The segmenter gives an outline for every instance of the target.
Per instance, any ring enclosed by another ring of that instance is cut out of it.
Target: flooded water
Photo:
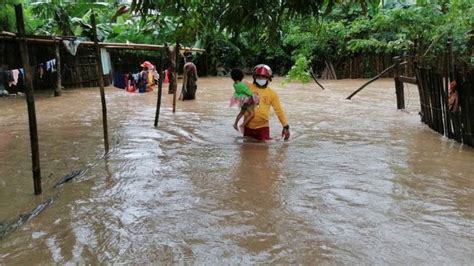
[[[172,95],[165,94],[158,128],[153,127],[157,93],[133,94],[112,88],[106,90],[112,151],[104,158],[99,89],[68,90],[59,98],[39,96],[36,101],[44,194],[33,196],[33,188],[26,104],[24,98],[0,98],[0,222],[13,220],[51,198],[54,202],[37,216],[0,240],[0,264],[133,263],[248,264],[252,263],[313,264],[471,264],[474,260],[474,150],[438,135],[420,122],[417,92],[413,85],[406,91],[408,111],[397,111],[393,79],[382,80],[372,84],[349,101],[343,100],[366,80],[323,81],[327,89],[323,91],[313,83],[303,85],[294,83],[283,86],[278,78],[271,84],[279,93],[291,126],[291,139],[287,142],[280,140],[281,127],[274,115],[271,122],[272,141],[265,143],[252,142],[243,138],[231,127],[238,110],[227,107],[233,84],[229,78],[203,78],[198,81],[197,101],[178,102],[176,114],[171,111]],[[85,170],[76,179],[59,187],[53,187],[61,178],[75,170]]]

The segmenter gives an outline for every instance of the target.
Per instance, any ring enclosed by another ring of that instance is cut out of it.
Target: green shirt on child
[[[253,93],[245,83],[241,81],[242,82],[234,83],[233,88],[234,86],[234,96],[238,97],[247,96],[252,96],[253,94]]]

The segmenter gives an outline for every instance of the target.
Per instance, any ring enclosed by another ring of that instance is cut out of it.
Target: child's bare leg
[[[238,123],[240,119],[241,119],[245,112],[244,108],[243,110],[242,108],[241,110],[237,116],[235,120],[234,125],[233,124],[234,129],[238,131],[239,130],[238,127]]]
[[[245,117],[243,124],[242,123],[241,127],[242,132],[246,126],[249,122],[254,116],[255,113],[253,109],[249,108],[250,109],[247,109],[248,114],[247,117]]]

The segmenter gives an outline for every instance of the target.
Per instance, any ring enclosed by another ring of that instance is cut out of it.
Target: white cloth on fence
[[[72,41],[67,40],[63,40],[63,45],[64,43],[65,47],[71,55],[75,56],[77,52],[77,49],[81,42],[82,41],[76,40],[70,40]]]

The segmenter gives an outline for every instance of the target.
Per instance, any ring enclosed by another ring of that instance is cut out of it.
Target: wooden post
[[[173,50],[172,46],[167,46],[167,53],[169,61],[169,70],[168,68],[169,81],[168,94],[172,94],[176,91],[177,87],[177,78],[175,74],[176,74],[176,55],[175,50]]]
[[[424,86],[423,79],[421,73],[421,68],[418,67],[418,61],[415,61],[414,64],[413,69],[414,67],[414,73],[417,81],[420,103],[420,110],[421,120],[423,123],[427,123],[425,122],[426,116],[425,106],[424,97]]]
[[[395,63],[394,74],[395,83],[397,102],[397,109],[405,109],[404,94],[403,81],[402,83],[399,79],[400,75],[400,68],[401,58],[399,56],[393,57],[394,65]]]
[[[442,119],[441,105],[442,103],[441,98],[442,84],[442,80],[439,76],[435,71],[432,71],[431,80],[432,78],[433,92],[433,111],[435,119],[434,122],[435,131],[436,131],[441,134],[445,134],[444,133],[442,122],[443,118]]]
[[[174,85],[175,84],[173,92],[173,113],[175,113],[176,109],[176,100],[177,88],[178,76],[177,70],[178,66],[179,50],[179,43],[177,40],[175,50],[175,63],[174,74],[173,74],[175,81]]]
[[[18,3],[15,7],[16,20],[18,32],[20,53],[25,75],[25,90],[28,112],[29,122],[30,140],[32,159],[32,167],[34,186],[34,193],[37,195],[42,193],[41,181],[40,160],[38,140],[35,106],[33,84],[33,72],[30,66],[28,48],[26,41],[24,38],[25,32],[23,14],[22,5]]]
[[[163,63],[163,50],[160,54],[160,58],[158,66],[159,75],[158,88],[157,104],[155,117],[154,126],[157,127],[159,119],[160,110],[161,106],[162,90],[162,85],[164,76]]]
[[[92,23],[94,43],[95,50],[96,64],[96,70],[98,77],[98,81],[100,89],[102,108],[103,130],[104,136],[104,141],[105,153],[108,153],[109,149],[108,134],[107,115],[107,111],[105,95],[103,77],[103,72],[100,52],[100,48],[98,43],[96,25],[95,15],[93,12],[91,16]]]
[[[61,72],[61,68],[60,49],[60,43],[56,43],[55,47],[56,57],[56,65],[57,73],[56,86],[54,91],[54,95],[55,97],[60,96],[62,95]]]

